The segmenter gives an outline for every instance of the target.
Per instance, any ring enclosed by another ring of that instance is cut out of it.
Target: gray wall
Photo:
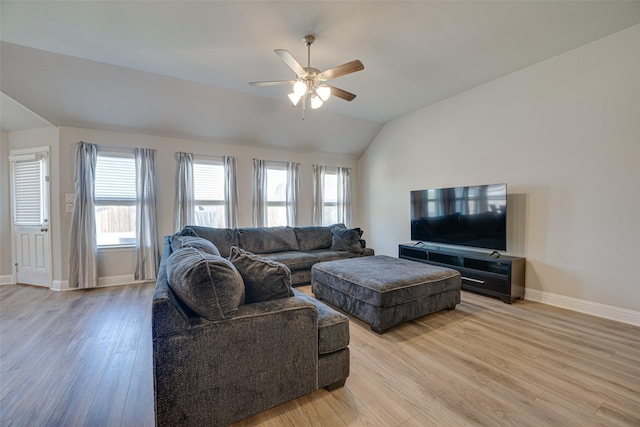
[[[9,173],[10,168],[8,158],[9,150],[8,133],[3,131],[0,134],[0,229],[0,284],[5,283],[10,283],[12,271],[11,268],[11,228],[9,194],[10,194]]]
[[[527,298],[543,300],[548,296],[573,302],[586,301],[632,311],[640,313],[640,294],[634,270],[640,257],[640,220],[640,190],[640,24],[425,108],[386,124],[359,161],[361,188],[360,198],[362,226],[371,231],[369,241],[378,253],[397,256],[397,244],[410,241],[409,191],[418,189],[504,182],[508,183],[510,215],[508,252],[527,257]]]

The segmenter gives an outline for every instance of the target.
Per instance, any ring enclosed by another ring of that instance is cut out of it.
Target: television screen
[[[411,239],[417,241],[467,246],[506,251],[506,230],[507,188],[506,184],[485,185],[411,191]]]

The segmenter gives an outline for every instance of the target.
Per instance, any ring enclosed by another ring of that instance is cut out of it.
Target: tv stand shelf
[[[462,276],[462,289],[468,291],[499,298],[506,303],[511,304],[516,298],[523,298],[525,286],[525,258],[502,255],[498,257],[492,257],[484,253],[452,248],[443,248],[426,244],[417,245],[408,244],[399,246],[399,258],[411,260],[458,270]]]

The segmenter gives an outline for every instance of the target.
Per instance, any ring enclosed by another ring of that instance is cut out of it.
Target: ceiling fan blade
[[[295,72],[297,76],[302,76],[306,75],[306,71],[304,69],[287,50],[281,49],[277,49],[273,51],[281,58],[281,60]]]
[[[266,86],[283,85],[287,84],[291,85],[296,81],[290,80],[281,80],[279,81],[268,81],[250,82],[249,84],[252,86]]]
[[[321,73],[320,75],[322,79],[327,80],[339,77],[344,75],[363,70],[364,66],[360,60],[356,60],[349,62],[327,70]]]
[[[347,101],[351,101],[356,98],[356,95],[347,91],[344,90],[331,85],[326,85],[331,88],[331,95],[334,96],[338,97]]]

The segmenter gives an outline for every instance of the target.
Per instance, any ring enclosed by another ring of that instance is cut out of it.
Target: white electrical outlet
[[[73,203],[75,199],[75,195],[73,194],[65,194],[65,202],[68,203]]]
[[[66,213],[72,213],[74,208],[74,204],[72,203],[67,203],[66,206]]]

